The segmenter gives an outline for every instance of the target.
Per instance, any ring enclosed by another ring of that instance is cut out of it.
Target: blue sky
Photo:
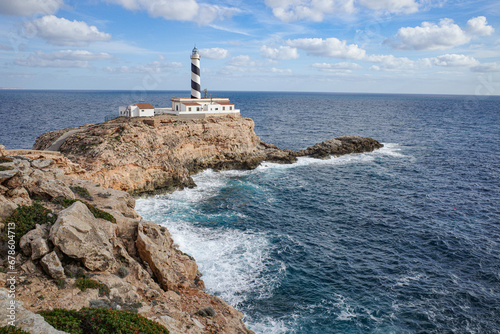
[[[190,54],[195,44],[201,52],[202,87],[209,90],[292,91],[500,95],[500,8],[498,1],[438,0],[205,0],[0,0],[0,88],[45,89],[150,90],[188,90],[190,86]]]

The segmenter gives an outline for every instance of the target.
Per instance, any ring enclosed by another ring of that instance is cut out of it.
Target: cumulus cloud
[[[178,62],[164,62],[161,56],[159,61],[154,61],[150,63],[143,65],[128,66],[110,67],[106,67],[105,70],[110,73],[160,73],[165,72],[169,70],[182,67],[182,64]]]
[[[271,68],[271,72],[277,74],[284,75],[288,75],[292,74],[292,70],[290,69],[284,69],[274,68],[275,67]]]
[[[467,23],[466,31],[471,35],[474,36],[486,36],[490,35],[494,32],[494,28],[493,27],[488,25],[486,18],[487,17],[481,16],[470,19]]]
[[[103,41],[107,41],[111,39],[111,34],[101,32],[94,26],[88,26],[84,21],[71,21],[64,18],[59,18],[53,15],[48,15],[24,24],[25,32],[28,36],[37,36],[45,40],[50,44],[66,46],[85,46],[92,42]]]
[[[0,50],[10,51],[15,49],[11,46],[5,45],[4,44],[0,44]]]
[[[317,69],[321,71],[334,72],[352,72],[352,70],[361,69],[362,69],[362,66],[356,63],[348,62],[341,62],[339,63],[333,63],[335,64],[327,63],[315,63],[311,65],[312,67]]]
[[[246,55],[239,55],[241,56],[233,57],[228,63],[228,65],[236,67],[252,67],[259,66],[259,65],[256,61],[252,60],[250,56]]]
[[[472,57],[460,54],[448,54],[435,57],[430,59],[433,64],[437,66],[450,67],[470,67],[478,65],[479,61]]]
[[[300,58],[298,54],[297,49],[289,46],[281,46],[278,48],[274,48],[268,47],[264,45],[265,46],[262,46],[260,50],[263,57],[275,60],[287,60]]]
[[[37,51],[25,58],[15,60],[15,64],[22,66],[35,67],[62,67],[87,68],[91,66],[89,62],[93,61],[109,59],[114,57],[107,53],[94,53],[84,50],[61,50],[50,53],[46,53],[42,51]]]
[[[356,60],[363,59],[366,55],[366,51],[353,44],[347,44],[345,40],[343,41],[336,38],[329,38],[325,39],[319,38],[301,38],[303,39],[287,40],[288,45],[305,51],[310,55],[326,57],[331,57]]]
[[[463,29],[459,26],[451,19],[443,19],[437,24],[429,22],[423,22],[419,27],[408,27],[400,28],[394,39],[387,39],[384,43],[390,45],[394,48],[398,49],[413,50],[444,50],[469,43],[473,37],[493,34],[494,28],[488,25],[485,17],[481,16],[470,19],[467,23],[467,27]]]
[[[475,72],[485,73],[500,72],[500,63],[495,62],[493,63],[488,63],[480,64],[471,68],[472,71]]]
[[[4,15],[17,16],[31,16],[37,14],[52,14],[56,12],[63,4],[63,0],[0,0],[0,14]]]
[[[364,9],[394,13],[412,13],[419,10],[419,3],[414,0],[322,0],[266,0],[266,5],[272,9],[273,15],[285,22],[304,20],[320,22],[323,21],[326,15],[337,14],[350,14],[355,12],[360,9]]]
[[[229,54],[228,50],[221,48],[211,48],[209,49],[200,49],[199,52],[202,58],[213,59],[225,59]]]
[[[373,10],[390,12],[391,13],[405,13],[405,14],[417,12],[419,9],[419,4],[412,0],[359,0],[359,4],[363,5],[363,6]]]
[[[129,10],[135,11],[144,10],[152,17],[161,17],[168,20],[191,21],[197,22],[201,25],[205,25],[215,20],[230,17],[240,11],[236,8],[205,4],[200,4],[195,0],[107,0],[107,2],[118,4]]]

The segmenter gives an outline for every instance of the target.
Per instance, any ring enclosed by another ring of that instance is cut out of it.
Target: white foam
[[[383,143],[384,147],[381,148],[372,152],[377,155],[383,155],[402,158],[400,157],[406,157],[405,155],[401,153],[402,149],[400,145],[396,143]]]

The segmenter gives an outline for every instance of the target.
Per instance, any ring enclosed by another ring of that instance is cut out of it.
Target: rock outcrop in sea
[[[15,294],[21,311],[16,326],[35,334],[40,327],[46,333],[61,333],[46,323],[35,312],[57,308],[78,309],[85,307],[102,307],[132,311],[159,323],[173,333],[254,333],[243,324],[242,314],[219,298],[205,293],[202,276],[194,259],[177,248],[166,228],[142,219],[134,209],[135,201],[131,194],[162,192],[195,186],[191,175],[209,167],[216,170],[256,168],[262,161],[292,163],[302,156],[325,158],[335,155],[373,151],[383,145],[372,139],[355,136],[345,136],[323,142],[299,151],[283,150],[261,141],[254,131],[254,122],[249,118],[229,116],[196,120],[177,120],[171,116],[146,119],[121,118],[104,123],[46,133],[38,138],[32,150],[5,151],[0,144],[0,222],[0,228],[6,233],[5,219],[14,215],[22,208],[42,210],[43,222],[32,226],[20,236],[15,262],[18,274]],[[2,263],[6,265],[7,242],[1,238]],[[58,140],[59,152],[42,151]],[[94,288],[82,289],[82,282],[92,282]],[[5,303],[6,291],[0,290],[0,299]],[[0,326],[4,326],[7,318],[0,314]],[[7,275],[0,272],[0,280],[5,282]]]
[[[33,149],[41,150],[46,149],[55,141],[69,131],[76,131],[60,146],[60,151],[73,162],[78,164],[89,173],[86,177],[103,186],[134,193],[169,191],[195,186],[190,175],[209,168],[216,170],[237,169],[253,169],[263,161],[286,163],[294,163],[299,156],[308,156],[323,158],[351,153],[368,152],[383,146],[377,141],[370,138],[354,136],[344,136],[326,141],[300,151],[282,150],[273,145],[262,142],[254,131],[254,123],[252,119],[239,116],[214,117],[196,120],[179,120],[170,116],[158,116],[153,119],[119,118],[112,121],[96,125],[84,126],[79,132],[73,128],[44,134],[37,139]]]

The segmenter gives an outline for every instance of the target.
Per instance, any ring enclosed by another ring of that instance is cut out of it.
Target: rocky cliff
[[[173,333],[253,333],[243,325],[241,313],[220,299],[205,293],[201,275],[193,258],[176,248],[167,229],[154,223],[143,220],[134,210],[135,200],[126,192],[103,187],[91,181],[75,179],[74,175],[87,175],[84,171],[65,158],[55,153],[14,152],[25,154],[12,156],[0,146],[0,226],[3,236],[0,240],[0,264],[5,269],[0,274],[0,281],[5,283],[12,275],[6,272],[15,272],[16,326],[32,333],[63,333],[51,327],[36,312],[58,308],[78,310],[83,307],[102,307],[132,311],[157,322]],[[16,224],[14,231],[19,237],[16,253],[9,259],[8,236],[7,229]],[[9,309],[3,306],[0,311],[0,328],[9,322]],[[7,306],[11,305],[8,290],[0,289],[0,303]]]
[[[354,136],[344,136],[317,144],[307,149],[298,151],[282,150],[273,145],[262,142],[255,133],[253,119],[237,116],[232,116],[194,120],[179,120],[173,117],[163,116],[148,119],[120,118],[98,125],[85,126],[76,132],[74,128],[44,134],[37,139],[33,149],[42,150],[47,148],[67,131],[75,132],[65,140],[60,149],[64,156],[83,167],[89,173],[85,177],[103,186],[134,193],[169,191],[185,187],[193,187],[194,183],[190,175],[211,167],[216,170],[231,169],[251,169],[257,167],[264,160],[291,164],[298,157],[305,155],[320,158],[344,154],[371,151],[383,145],[372,139]]]

